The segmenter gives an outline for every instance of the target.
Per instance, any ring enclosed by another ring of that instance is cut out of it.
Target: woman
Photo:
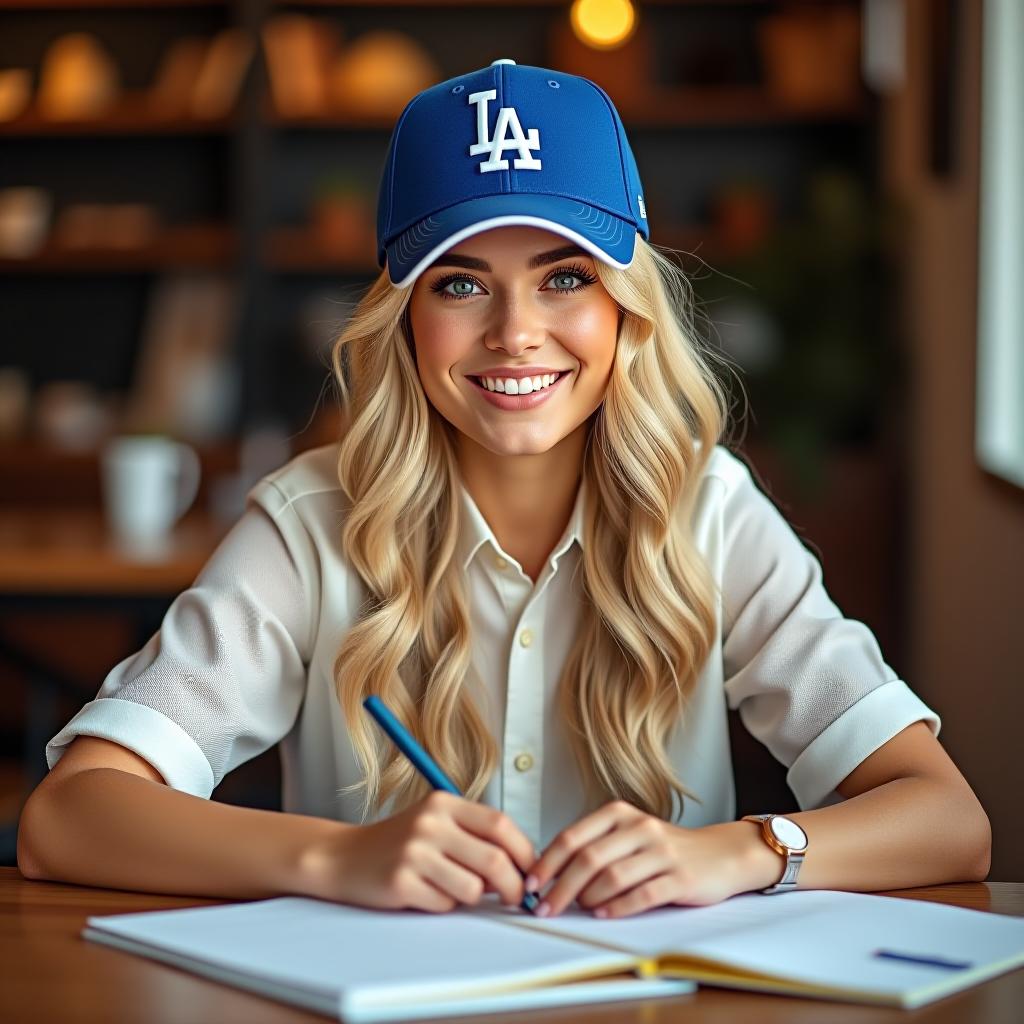
[[[941,721],[885,663],[869,629],[842,616],[823,588],[820,567],[722,440],[725,397],[693,335],[685,278],[652,246],[636,164],[615,108],[601,88],[582,78],[503,60],[425,91],[407,105],[391,138],[378,205],[378,260],[385,269],[354,312],[334,351],[346,422],[341,442],[304,453],[256,484],[245,513],[146,646],[111,670],[96,696],[46,745],[50,771],[24,808],[18,861],[27,876],[164,892],[251,898],[292,892],[371,906],[444,911],[492,892],[514,906],[527,888],[545,891],[540,913],[560,914],[571,902],[614,917],[669,903],[708,904],[741,892],[807,888],[884,889],[986,876],[990,825],[975,795],[935,738]],[[736,820],[726,707],[785,765],[802,813]],[[282,741],[285,814],[228,806],[206,799],[229,770]],[[361,711],[366,695],[377,694],[400,716],[466,795],[435,794]]]

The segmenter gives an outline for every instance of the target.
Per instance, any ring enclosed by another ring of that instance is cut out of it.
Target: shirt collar
[[[480,547],[489,541],[495,552],[511,560],[511,556],[502,550],[491,528],[460,478],[458,484],[462,508],[462,528],[457,543],[456,556],[464,571]],[[549,556],[551,561],[556,560],[569,549],[574,541],[583,546],[584,507],[586,494],[586,479],[581,476],[571,516],[561,539]]]

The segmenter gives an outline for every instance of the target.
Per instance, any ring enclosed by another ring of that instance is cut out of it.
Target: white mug
[[[191,447],[167,437],[141,435],[115,437],[105,444],[102,455],[104,497],[109,525],[118,537],[131,543],[150,544],[165,540],[171,528],[193,504],[199,487],[201,469],[199,457]]]

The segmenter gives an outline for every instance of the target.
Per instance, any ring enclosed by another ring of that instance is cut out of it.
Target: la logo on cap
[[[471,105],[476,105],[477,115],[477,141],[469,147],[469,155],[489,154],[489,158],[478,165],[481,173],[509,169],[509,162],[501,156],[506,149],[518,149],[519,156],[513,160],[513,168],[540,170],[542,166],[541,160],[532,155],[532,151],[540,151],[539,130],[531,127],[528,134],[524,133],[515,107],[500,107],[494,135],[490,140],[487,136],[489,119],[488,112],[489,101],[497,98],[497,91],[492,89],[470,94],[467,101]]]

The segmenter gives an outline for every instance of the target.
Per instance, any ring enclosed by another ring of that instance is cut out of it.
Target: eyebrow
[[[527,262],[527,269],[533,269],[553,263],[572,256],[591,256],[578,245],[572,244],[534,255]],[[450,253],[446,253],[437,259],[431,266],[436,267],[451,266],[491,273],[491,265],[484,260],[470,256]]]

